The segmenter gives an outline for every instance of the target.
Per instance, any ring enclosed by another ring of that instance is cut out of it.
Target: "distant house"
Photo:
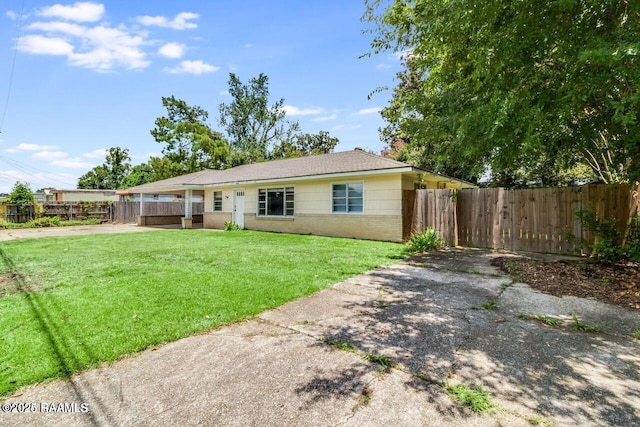
[[[48,190],[44,190],[45,196],[47,202],[65,202],[94,201],[117,201],[118,197],[116,194],[116,190],[103,190],[81,189],[52,189]]]
[[[204,209],[203,222],[205,228],[223,228],[226,221],[232,221],[245,229],[393,241],[403,241],[403,190],[413,190],[417,188],[469,188],[475,186],[467,182],[427,172],[407,164],[356,149],[351,151],[243,165],[224,170],[207,170],[151,183],[119,191],[120,194],[137,194],[141,197],[146,194],[183,194],[188,202],[195,191],[204,194]],[[145,224],[144,212],[139,223]],[[185,217],[191,218],[188,208]]]

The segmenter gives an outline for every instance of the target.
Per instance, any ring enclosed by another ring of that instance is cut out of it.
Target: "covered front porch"
[[[171,189],[169,190],[137,193],[133,194],[122,192],[121,197],[127,204],[127,209],[134,209],[138,211],[129,213],[128,217],[136,216],[138,225],[145,226],[179,225],[185,229],[193,228],[195,224],[201,227],[203,222],[204,204],[204,191],[188,189]]]

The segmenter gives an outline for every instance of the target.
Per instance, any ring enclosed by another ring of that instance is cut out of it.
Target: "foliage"
[[[224,231],[235,231],[240,230],[240,226],[236,223],[232,221],[225,221],[224,226]]]
[[[3,242],[0,246],[0,274],[17,281],[8,293],[0,288],[0,352],[4,366],[12,368],[0,370],[0,396],[8,395],[24,385],[64,376],[167,342],[252,316],[378,266],[392,264],[402,251],[402,244],[247,231],[240,233],[216,233],[215,238],[198,230],[164,230],[151,232],[36,239]],[[58,345],[50,345],[53,337]]]
[[[24,212],[27,206],[34,205],[35,203],[35,199],[33,194],[28,184],[19,182],[15,182],[14,186],[13,186],[8,198],[8,203],[17,205],[19,210],[22,212]]]
[[[105,163],[94,168],[80,177],[77,186],[80,189],[116,189],[121,188],[123,182],[129,173],[131,168],[130,161],[131,160],[128,149],[117,147],[112,147],[107,152],[105,159]]]
[[[129,173],[121,182],[121,188],[126,189],[135,186],[142,185],[146,183],[151,182],[154,176],[154,170],[150,164],[151,163],[144,163],[142,164],[134,165],[131,169]]]
[[[482,414],[493,412],[497,406],[491,399],[490,394],[479,385],[469,387],[463,384],[458,384],[454,385],[450,384],[445,384],[444,387],[447,393],[450,396],[460,401],[463,405],[468,407],[474,412]]]
[[[50,227],[65,226],[88,225],[96,225],[102,222],[99,218],[91,218],[79,220],[61,220],[58,216],[53,217],[42,217],[23,223],[0,223],[0,229],[29,228]]]
[[[579,320],[576,314],[572,314],[572,329],[578,331],[592,333],[597,333],[602,331],[602,327],[587,324]]]
[[[549,326],[555,327],[559,326],[559,322],[555,319],[545,315],[541,315],[527,314],[519,313],[517,317],[524,320],[535,320],[545,324]]]
[[[497,310],[498,308],[497,302],[494,300],[488,300],[483,303],[482,302],[482,307],[487,310]]]
[[[443,247],[444,243],[435,229],[430,228],[419,234],[414,233],[407,242],[408,250],[411,252],[425,252]]]
[[[381,112],[388,124],[381,136],[389,144],[400,140],[407,144],[407,152],[419,165],[438,172],[469,180],[476,179],[489,167],[502,184],[532,180],[547,185],[555,184],[563,173],[575,165],[587,165],[598,178],[607,183],[640,178],[640,116],[640,40],[640,15],[629,0],[578,0],[543,2],[490,2],[431,0],[365,0],[366,10],[362,20],[369,23],[373,35],[371,54],[394,50],[402,58],[403,70],[399,73],[390,104]]]
[[[347,352],[356,353],[358,352],[358,349],[348,342],[346,342],[338,340],[331,340],[327,338],[321,338],[320,341],[326,344]]]
[[[593,244],[587,245],[593,256],[602,259],[611,261],[620,260],[628,257],[627,252],[623,246],[623,240],[624,234],[618,229],[616,218],[599,218],[591,207],[575,211],[577,218],[585,229],[594,234],[595,240]],[[640,242],[639,242],[634,235],[630,241],[631,245],[627,245],[632,251],[636,250]]]
[[[628,258],[636,262],[640,262],[640,216],[637,214],[633,214],[627,227],[625,247],[626,254]]]
[[[208,118],[208,112],[198,106],[190,106],[185,101],[172,97],[162,97],[162,104],[167,110],[167,115],[157,118],[155,122],[155,128],[150,131],[157,143],[164,144],[162,162],[150,162],[155,172],[163,178],[171,177],[207,169],[221,169],[225,167],[229,153],[229,145],[220,133],[212,130],[206,122]]]
[[[279,99],[272,106],[268,106],[269,100],[268,75],[262,74],[249,80],[248,84],[243,84],[234,73],[230,73],[229,83],[229,92],[233,99],[231,103],[219,105],[219,124],[225,128],[233,151],[232,156],[232,167],[239,164],[260,162],[271,158],[273,149],[284,142],[291,141],[292,137],[298,132],[299,126],[297,122],[290,122],[285,119],[284,99]]]
[[[630,334],[631,337],[635,338],[640,340],[640,330],[637,330]]]
[[[361,355],[362,359],[374,363],[378,364],[384,367],[392,368],[397,366],[397,363],[392,360],[384,355],[367,352]]]
[[[271,159],[299,157],[310,155],[326,154],[331,153],[339,142],[338,138],[332,137],[325,131],[321,131],[317,134],[309,134],[307,133],[294,135],[291,140],[283,141],[274,147],[273,151],[270,155]]]

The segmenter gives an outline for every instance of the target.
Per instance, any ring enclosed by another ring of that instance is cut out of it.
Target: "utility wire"
[[[0,135],[4,127],[4,121],[7,113],[9,102],[13,81],[15,67],[17,56],[18,48],[21,36],[21,32],[24,14],[24,10],[25,0],[22,0],[22,4],[21,8],[20,17],[18,23],[18,35],[16,40],[10,73],[7,94],[3,111],[2,115],[0,119]]]

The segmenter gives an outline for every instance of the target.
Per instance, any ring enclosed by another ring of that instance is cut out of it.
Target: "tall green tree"
[[[132,167],[129,173],[121,182],[121,188],[129,188],[135,186],[141,185],[146,183],[154,181],[154,171],[149,163],[142,163],[144,164],[139,164]]]
[[[130,161],[131,159],[128,153],[128,149],[117,147],[111,147],[107,152],[105,159],[105,163],[94,168],[80,177],[78,181],[77,187],[81,189],[116,189],[121,187],[124,179],[129,173],[131,166]]]
[[[269,99],[268,76],[262,74],[249,80],[245,85],[234,73],[230,73],[229,83],[229,92],[233,99],[230,104],[220,104],[219,109],[219,123],[226,131],[233,151],[232,158],[233,165],[265,161],[270,158],[275,147],[290,140],[299,130],[299,123],[286,120],[286,113],[284,109],[284,99],[280,99],[269,107]]]
[[[173,97],[162,97],[162,104],[167,110],[167,115],[158,118],[155,122],[155,128],[150,131],[157,143],[164,144],[162,160],[155,161],[156,166],[163,166],[160,175],[167,178],[206,169],[220,169],[226,166],[230,150],[229,146],[222,134],[211,129],[207,122],[209,112],[198,106],[190,106],[185,101]],[[151,165],[155,169],[153,161]]]
[[[382,134],[388,141],[403,140],[420,163],[462,178],[478,177],[487,166],[506,182],[517,180],[525,172],[531,178],[551,183],[573,166],[585,163],[604,183],[640,178],[640,10],[632,0],[571,0],[536,2],[526,1],[417,0],[403,1],[365,0],[366,10],[363,19],[373,25],[372,53],[392,50],[403,55],[404,70],[400,72],[390,105],[382,112],[389,124]]]
[[[8,198],[8,203],[17,205],[19,210],[23,213],[27,206],[35,204],[35,198],[31,189],[29,185],[25,183],[16,182],[12,188]]]
[[[290,140],[284,141],[274,147],[273,151],[269,157],[272,159],[298,157],[331,153],[339,142],[338,138],[330,136],[329,132],[321,131],[317,134],[301,133],[293,135]]]

